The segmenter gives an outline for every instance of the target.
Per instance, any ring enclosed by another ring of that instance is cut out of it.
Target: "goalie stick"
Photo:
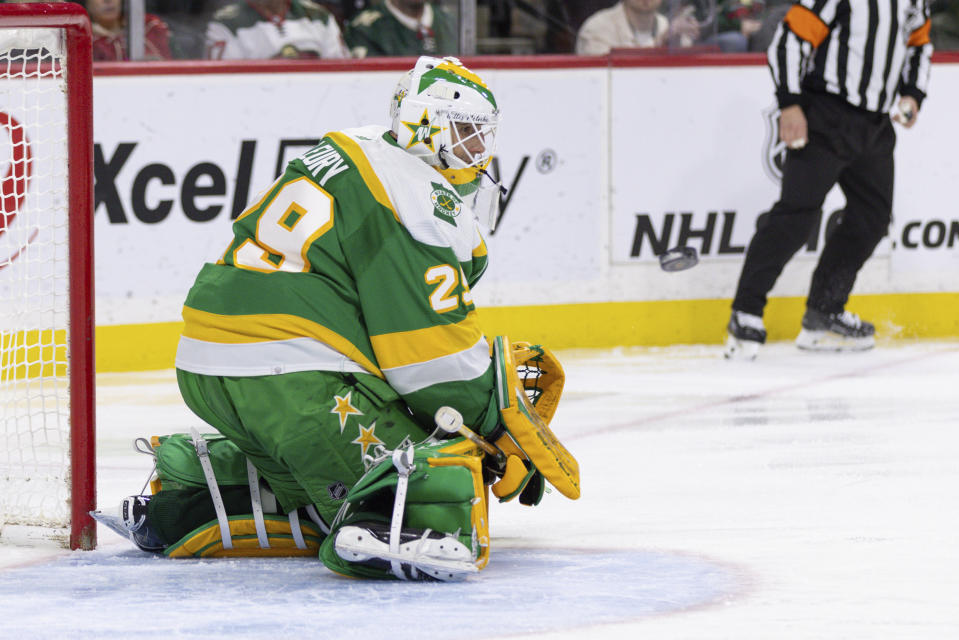
[[[464,425],[462,415],[454,408],[447,406],[442,406],[436,412],[434,418],[436,425],[442,430],[450,434],[459,434],[478,446],[484,451],[492,456],[497,457],[502,455],[501,451],[468,427]]]

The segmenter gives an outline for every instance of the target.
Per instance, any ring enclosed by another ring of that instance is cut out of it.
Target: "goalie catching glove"
[[[541,346],[520,342],[511,344],[506,336],[497,336],[493,343],[493,354],[496,371],[496,396],[502,423],[486,438],[502,452],[504,461],[500,470],[501,479],[491,487],[494,494],[502,503],[519,496],[521,504],[538,505],[544,490],[544,478],[566,497],[576,500],[580,495],[579,465],[575,458],[564,446],[549,428],[563,390],[565,375],[559,362],[549,350]]]

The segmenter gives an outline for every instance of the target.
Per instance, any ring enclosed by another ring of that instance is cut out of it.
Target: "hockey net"
[[[95,507],[92,264],[92,140],[90,27],[83,8],[73,3],[0,4],[0,542],[52,540],[72,548],[94,548],[95,527],[87,512]]]

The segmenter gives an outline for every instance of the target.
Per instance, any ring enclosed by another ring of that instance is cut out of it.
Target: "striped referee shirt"
[[[869,111],[885,113],[891,109],[898,94],[913,96],[920,105],[926,94],[932,50],[927,0],[799,0],[787,13],[779,26],[767,53],[780,108],[800,103],[803,91],[823,92],[840,96],[852,105]]]

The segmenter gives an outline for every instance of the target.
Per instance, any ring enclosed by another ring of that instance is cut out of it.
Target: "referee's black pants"
[[[808,123],[808,144],[801,150],[789,150],[784,164],[780,198],[768,213],[761,216],[747,252],[732,308],[762,317],[768,294],[786,264],[805,243],[818,219],[825,196],[837,181],[846,198],[846,205],[839,224],[827,239],[812,279],[807,301],[808,308],[828,313],[838,313],[844,309],[858,272],[887,231],[891,216],[894,170],[893,153],[896,137],[889,115],[857,109],[838,97],[824,94],[807,94],[808,100],[803,109]]]

